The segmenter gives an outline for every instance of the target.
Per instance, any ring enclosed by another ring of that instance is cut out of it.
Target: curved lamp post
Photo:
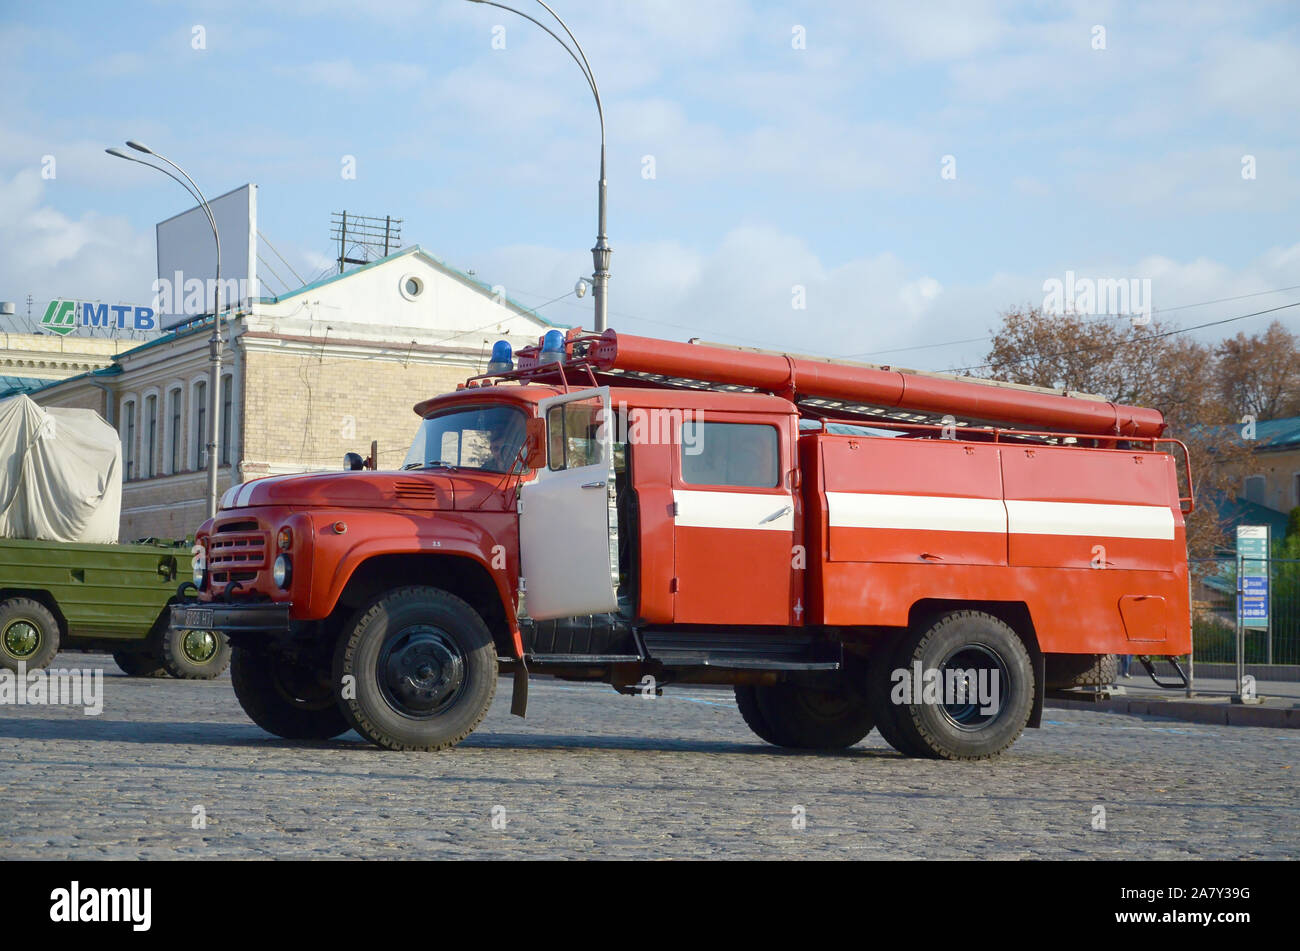
[[[595,245],[592,249],[594,270],[592,286],[595,313],[594,318],[595,332],[603,332],[607,327],[607,291],[610,272],[609,267],[612,250],[608,245],[606,231],[606,159],[605,126],[600,96],[593,72],[579,43],[562,19],[542,0],[537,1],[556,21],[573,44],[573,49],[548,26],[531,16],[495,0],[471,0],[469,1],[499,8],[515,14],[537,25],[558,42],[579,66],[593,93],[600,121],[601,141],[600,168],[598,184],[598,231]]]
[[[177,164],[139,142],[128,140],[127,146],[139,152],[153,156],[176,170],[184,180],[166,168],[144,161],[115,148],[105,149],[108,154],[149,167],[167,175],[182,185],[203,208],[214,237],[217,255],[213,329],[209,341],[210,363],[210,377],[208,387],[208,409],[209,429],[207,445],[208,459],[208,518],[214,517],[217,509],[217,488],[220,430],[219,416],[221,405],[219,400],[222,360],[221,269],[221,246],[218,228],[209,203],[191,177]]]

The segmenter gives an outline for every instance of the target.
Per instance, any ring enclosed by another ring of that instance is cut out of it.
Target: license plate
[[[213,620],[213,610],[210,608],[187,608],[185,615],[185,626],[190,628],[205,629],[211,629]]]

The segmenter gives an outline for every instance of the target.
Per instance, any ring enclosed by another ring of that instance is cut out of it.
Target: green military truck
[[[179,582],[193,578],[190,543],[180,542],[118,544],[123,476],[118,432],[92,409],[40,406],[24,394],[0,401],[0,667],[16,671],[47,667],[60,649],[109,651],[126,674],[141,676],[171,675],[192,680],[216,677],[228,666],[230,651],[223,638],[204,632],[168,630],[168,606],[175,598]]]
[[[33,670],[47,667],[60,649],[110,652],[120,668],[131,676],[161,676],[166,674],[185,679],[212,679],[229,665],[230,649],[223,636],[201,631],[168,630],[169,606],[174,600],[179,582],[191,578],[191,552],[187,543],[111,544],[70,543],[0,538],[0,668]]]

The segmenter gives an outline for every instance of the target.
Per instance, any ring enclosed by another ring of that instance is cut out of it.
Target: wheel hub
[[[40,631],[29,621],[20,619],[12,622],[4,631],[3,638],[5,649],[13,656],[20,659],[33,655],[38,649],[40,642]]]
[[[211,660],[218,650],[218,643],[215,635],[210,631],[189,630],[184,633],[181,640],[182,651],[188,660],[196,664],[204,664]]]
[[[965,693],[954,698],[945,695],[941,709],[945,718],[958,729],[964,732],[975,732],[986,728],[999,719],[1006,706],[1011,685],[1007,666],[997,651],[987,645],[975,643],[963,645],[950,652],[938,666],[946,689],[952,671],[953,683],[963,682]]]
[[[434,716],[454,703],[465,683],[465,662],[463,654],[456,642],[442,629],[421,625],[404,629],[387,641],[379,657],[377,674],[383,695],[392,708],[407,717],[424,718]]]

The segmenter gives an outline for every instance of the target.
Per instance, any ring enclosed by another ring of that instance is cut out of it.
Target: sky
[[[609,153],[610,326],[626,332],[816,353],[939,371],[980,364],[1003,311],[1042,304],[1052,280],[1139,281],[1160,319],[1189,327],[1300,301],[1300,6],[1293,2],[873,2],[869,0],[550,0],[583,45],[602,95]],[[305,281],[327,272],[337,252],[329,238],[331,211],[403,218],[402,238],[467,271],[559,323],[591,326],[591,299],[572,296],[575,279],[592,271],[600,123],[581,71],[550,36],[512,13],[463,0],[224,0],[220,2],[0,2],[0,300],[44,302],[55,297],[148,304],[155,275],[154,224],[193,204],[173,181],[102,151],[135,138],[182,164],[211,197],[252,181],[259,186],[258,227]],[[1300,332],[1300,307],[1192,332],[1205,339],[1262,330],[1272,318]],[[509,0],[542,20],[536,0]],[[268,255],[290,288],[299,282]]]

